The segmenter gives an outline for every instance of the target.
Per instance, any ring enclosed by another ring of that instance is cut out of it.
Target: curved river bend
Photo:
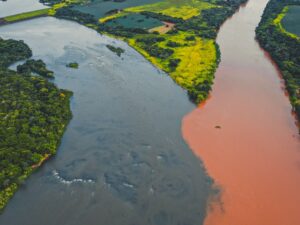
[[[33,174],[10,201],[0,219],[0,225],[84,225],[97,225],[101,224],[118,225],[188,225],[201,224],[205,216],[207,197],[210,192],[211,181],[206,175],[199,161],[186,145],[181,135],[181,121],[184,115],[195,107],[189,102],[185,92],[180,88],[164,73],[156,69],[140,55],[124,43],[98,34],[94,31],[78,24],[53,18],[41,18],[0,27],[0,36],[6,38],[23,39],[32,48],[35,58],[42,58],[56,74],[55,82],[60,87],[74,91],[72,102],[73,119],[67,129],[56,157],[46,163],[37,173]],[[125,54],[120,58],[106,48],[106,43],[125,48]],[[79,63],[79,70],[67,68],[65,64],[75,61]]]
[[[287,96],[285,95],[283,82],[276,67],[255,40],[255,28],[258,24],[267,0],[250,0],[245,6],[223,25],[219,33],[217,41],[220,45],[222,56],[222,61],[217,72],[211,99],[183,119],[183,135],[193,150],[203,161],[209,175],[213,177],[221,190],[220,201],[213,202],[205,224],[210,225],[300,225],[299,207],[300,197],[300,142],[295,119],[291,113],[292,109]]]

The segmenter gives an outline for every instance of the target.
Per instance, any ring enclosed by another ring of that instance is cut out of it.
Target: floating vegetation
[[[112,45],[107,44],[109,45],[106,45],[107,48],[116,54],[120,57],[122,53],[123,54],[125,51],[125,50],[119,47],[116,47]]]
[[[79,64],[76,62],[71,62],[67,64],[66,63],[66,67],[70,68],[77,69],[79,68]]]

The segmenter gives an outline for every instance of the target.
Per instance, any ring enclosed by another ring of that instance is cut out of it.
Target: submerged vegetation
[[[288,11],[289,7],[292,7],[296,5],[300,6],[300,0],[289,0],[283,1],[271,0],[268,4],[265,10],[261,21],[256,31],[257,38],[262,47],[268,51],[278,66],[282,73],[290,98],[293,108],[300,119],[300,54],[299,56],[300,48],[300,39],[297,35],[290,33],[283,28],[282,24],[282,20],[286,15]],[[300,23],[300,16],[299,18],[298,23]]]
[[[119,47],[114,47],[116,46],[110,45],[109,44],[105,46],[111,51],[118,55],[120,58],[121,54],[122,54],[126,51],[125,50]]]
[[[20,60],[25,60],[31,57],[32,53],[29,47],[23,41],[7,40],[0,39],[0,139],[0,210],[2,210],[17,189],[32,172],[46,159],[55,153],[65,129],[71,117],[69,102],[72,93],[58,88],[44,77],[52,76],[52,72],[46,69],[45,63],[40,60],[27,60],[23,65],[18,67],[18,72],[7,69],[10,65]],[[41,75],[41,76],[32,75],[31,71]]]

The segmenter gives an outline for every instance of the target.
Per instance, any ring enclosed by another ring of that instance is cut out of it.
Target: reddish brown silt
[[[259,46],[255,40],[255,28],[258,24],[267,0],[251,0],[232,17],[227,20],[220,30],[217,41],[219,43],[222,55],[222,61],[216,73],[216,77],[211,96],[207,101],[185,117],[183,121],[183,136],[196,155],[202,160],[207,171],[220,189],[219,199],[212,199],[209,203],[205,225],[300,225],[300,141],[296,120],[291,112],[292,108],[285,92],[283,83],[279,72],[266,53]]]

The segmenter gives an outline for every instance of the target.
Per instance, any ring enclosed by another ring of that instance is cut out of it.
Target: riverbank
[[[18,22],[22,21],[36,18],[44,16],[48,16],[49,10],[50,9],[40,9],[40,10],[28,12],[18,14],[5,17],[1,18],[0,19],[0,25],[3,25],[11,23]]]
[[[95,225],[101,224],[124,225],[138,224],[151,225],[161,222],[167,225],[182,224],[202,224],[206,214],[207,199],[212,191],[211,186],[212,182],[199,160],[190,150],[183,139],[180,130],[182,117],[196,107],[187,98],[185,91],[173,82],[169,76],[152,65],[126,43],[100,34],[93,30],[73,22],[51,17],[45,17],[0,27],[0,32],[3,37],[24,40],[33,51],[33,58],[41,58],[55,74],[54,82],[58,87],[70,90],[74,93],[71,104],[73,117],[65,133],[54,161],[50,160],[27,179],[25,183],[9,202],[0,218],[0,224],[13,225],[17,224],[32,225],[33,222],[46,225],[67,224],[80,225],[84,224]],[[121,57],[108,49],[108,44],[125,50]],[[66,67],[67,63],[76,61],[80,66],[76,70]],[[183,213],[182,208],[186,209]]]
[[[222,60],[216,74],[216,78],[210,98],[203,104],[184,118],[182,128],[183,136],[195,154],[201,158],[209,175],[214,179],[216,185],[220,190],[220,195],[211,200],[205,222],[206,225],[279,225],[283,224],[296,225],[300,223],[298,210],[300,182],[299,171],[299,155],[300,143],[296,121],[291,112],[292,107],[287,96],[284,91],[284,83],[280,76],[280,72],[267,53],[263,51],[255,40],[255,30],[268,0],[251,0],[232,17],[227,20],[220,30],[217,39],[222,55]]]
[[[61,18],[73,20],[96,30],[101,33],[105,33],[125,41],[156,66],[168,73],[177,84],[186,89],[191,100],[196,103],[202,102],[207,98],[212,86],[216,69],[220,59],[220,54],[217,46],[215,42],[215,37],[220,26],[227,18],[233,14],[240,4],[246,2],[246,0],[232,1],[225,3],[203,2],[201,1],[196,3],[192,0],[187,0],[179,3],[168,0],[156,3],[123,9],[121,13],[117,11],[113,14],[99,20],[100,24],[89,14],[73,10],[73,6],[79,4],[86,5],[85,1],[79,0],[72,1],[63,1],[60,3],[52,5],[48,12],[44,11],[42,15],[51,15]],[[172,22],[172,29],[165,33],[162,33],[145,30],[138,26],[129,28],[121,27],[112,27],[108,22],[114,23],[115,19],[124,18],[131,14],[136,15],[146,15],[145,20],[152,19],[158,19],[165,23]],[[24,18],[28,19],[36,13],[27,13],[24,15],[19,15],[10,17],[6,20],[15,22]]]
[[[8,69],[9,66],[21,60],[25,60],[31,57],[32,53],[29,47],[23,41],[5,40],[0,38],[0,47],[1,51],[0,62],[1,103],[0,110],[1,117],[0,122],[0,140],[1,155],[0,166],[1,170],[0,177],[0,210],[1,212],[17,190],[23,183],[46,159],[55,154],[65,129],[71,118],[70,103],[71,92],[60,89],[46,79],[33,74],[32,76],[31,71],[16,72]],[[49,72],[43,67],[43,71]]]
[[[246,1],[222,3],[185,1],[179,3],[166,0],[161,2],[137,7],[127,8],[108,16],[100,19],[100,27],[99,32],[103,31],[120,39],[120,37],[152,63],[159,68],[168,73],[177,84],[186,89],[191,100],[196,103],[200,103],[207,98],[212,86],[216,69],[220,59],[220,55],[215,40],[216,34],[223,21],[234,13],[237,8]],[[161,20],[163,22],[169,22],[174,25],[167,33],[152,32],[153,28],[150,31],[144,30],[139,26],[128,28],[117,27],[111,28],[110,25],[123,18],[137,14]]]
[[[63,2],[55,5],[50,9],[45,9],[37,11],[25,13],[5,18],[5,21],[10,23],[47,15],[54,15],[62,18],[74,20],[87,26],[93,28],[102,33],[107,33],[116,37],[121,38],[126,41],[152,63],[167,72],[177,84],[188,90],[189,95],[192,100],[197,103],[204,100],[207,97],[212,85],[215,72],[219,58],[219,54],[214,40],[217,31],[219,27],[226,18],[232,14],[242,1],[238,3],[234,2],[224,5],[216,7],[211,5],[203,7],[202,2],[195,12],[192,1],[188,1],[184,4],[177,5],[178,10],[176,15],[180,18],[171,17],[172,13],[168,9],[174,6],[171,4],[164,8],[163,15],[160,14],[159,8],[160,4],[155,6],[149,16],[155,18],[160,18],[167,21],[175,22],[174,28],[165,34],[141,32],[137,29],[137,33],[133,30],[123,30],[134,35],[130,38],[126,35],[118,35],[102,25],[104,24],[99,25],[94,21],[92,17],[83,13],[73,12],[72,10],[62,11],[70,4],[74,4],[74,2],[67,2]],[[146,10],[154,6],[146,5],[132,11],[138,10],[138,13],[146,13]],[[186,4],[190,7],[189,10],[193,10],[193,18],[186,16]],[[152,52],[151,48],[145,49],[148,40],[153,46],[157,51]],[[159,46],[154,46],[153,40],[160,40]],[[167,52],[167,57],[163,56]],[[34,166],[39,164],[38,161]]]
[[[300,76],[299,78],[300,70],[300,59],[299,55],[300,49],[300,37],[295,34],[290,33],[286,31],[281,23],[282,20],[285,16],[288,11],[288,7],[291,6],[296,5],[296,2],[292,0],[288,1],[282,2],[271,0],[268,4],[265,10],[260,23],[256,30],[256,37],[263,48],[270,53],[271,57],[275,61],[279,68],[285,81],[285,87],[289,94],[290,100],[294,110],[299,120],[300,118]]]

